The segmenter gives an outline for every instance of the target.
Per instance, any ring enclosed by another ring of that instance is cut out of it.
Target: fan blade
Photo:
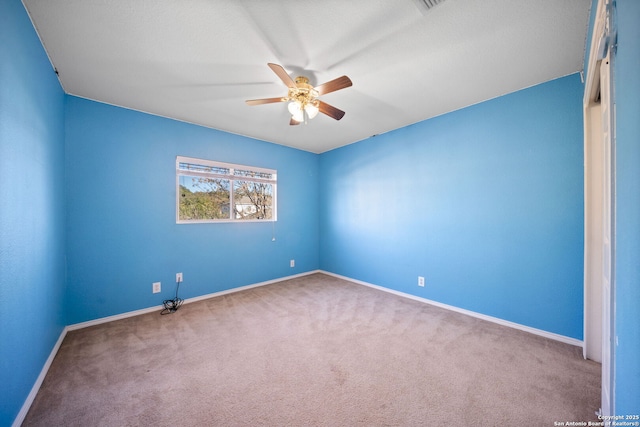
[[[301,124],[301,122],[294,120],[296,119],[291,118],[290,122],[289,124],[293,126],[293,125],[297,125]]]
[[[319,111],[335,119],[336,120],[340,120],[345,114],[345,112],[334,107],[322,101],[318,100],[319,104]]]
[[[340,77],[320,85],[314,88],[319,94],[319,96],[339,90],[345,88],[352,86],[352,81],[346,76]]]
[[[283,102],[285,101],[285,99],[281,97],[277,97],[279,98],[273,98],[257,99],[244,101],[250,106],[266,104],[272,103]]]
[[[268,63],[268,65],[276,74],[283,82],[287,87],[291,88],[295,88],[297,87],[294,81],[284,69],[283,67],[277,64],[272,63]]]

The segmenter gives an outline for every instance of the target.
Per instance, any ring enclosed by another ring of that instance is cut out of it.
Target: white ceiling
[[[591,0],[446,0],[428,10],[418,0],[23,0],[66,93],[318,153],[582,70]],[[337,121],[321,114],[306,125],[290,126],[286,103],[247,106],[244,100],[285,96],[288,89],[266,64],[270,62],[280,64],[293,76],[306,75],[314,86],[347,74],[354,86],[322,96],[322,100],[346,112],[344,119]]]

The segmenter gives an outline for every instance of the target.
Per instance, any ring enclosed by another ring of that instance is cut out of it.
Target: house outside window
[[[276,221],[277,191],[277,170],[178,156],[176,160],[176,223],[199,223],[249,221]]]

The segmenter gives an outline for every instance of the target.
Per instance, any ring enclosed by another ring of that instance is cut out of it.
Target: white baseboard
[[[41,386],[52,363],[67,333],[68,329],[66,326],[62,331],[34,384],[21,409],[13,422],[12,427],[19,427],[23,422]]]
[[[196,297],[191,298],[184,301],[185,304],[195,302],[212,298],[219,296],[242,291],[250,289],[284,281],[317,273],[323,273],[319,270],[314,270],[302,273],[262,282],[217,292]]]
[[[244,291],[248,289],[255,288],[268,285],[286,280],[294,279],[297,277],[307,276],[314,273],[320,273],[320,270],[307,271],[307,272],[265,281],[235,288],[228,289],[213,293],[185,299],[183,304],[190,304],[190,303],[234,293]],[[70,331],[74,331],[78,329],[88,328],[88,327],[123,319],[130,317],[140,316],[142,314],[153,313],[157,311],[161,311],[164,307],[163,305],[157,305],[155,306],[113,315],[70,325],[66,327]]]
[[[505,326],[523,331],[564,343],[583,348],[584,341],[523,325],[468,310],[409,294],[387,288],[322,270],[318,272],[354,283],[366,286],[396,295],[414,300],[477,318]]]
[[[232,293],[238,292],[279,282],[320,272],[320,270],[315,270],[298,274],[283,277],[253,284],[234,288],[190,298],[184,300],[183,304],[187,304]],[[88,327],[136,316],[153,312],[160,311],[165,307],[163,305],[159,305],[143,309],[132,311],[74,324],[67,326],[68,331],[82,329]]]

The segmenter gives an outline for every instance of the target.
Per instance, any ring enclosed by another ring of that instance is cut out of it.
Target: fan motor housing
[[[309,83],[309,79],[304,76],[299,76],[295,78],[296,88],[290,88],[288,95],[289,100],[296,101],[300,102],[302,105],[311,104],[319,95],[317,91]]]

